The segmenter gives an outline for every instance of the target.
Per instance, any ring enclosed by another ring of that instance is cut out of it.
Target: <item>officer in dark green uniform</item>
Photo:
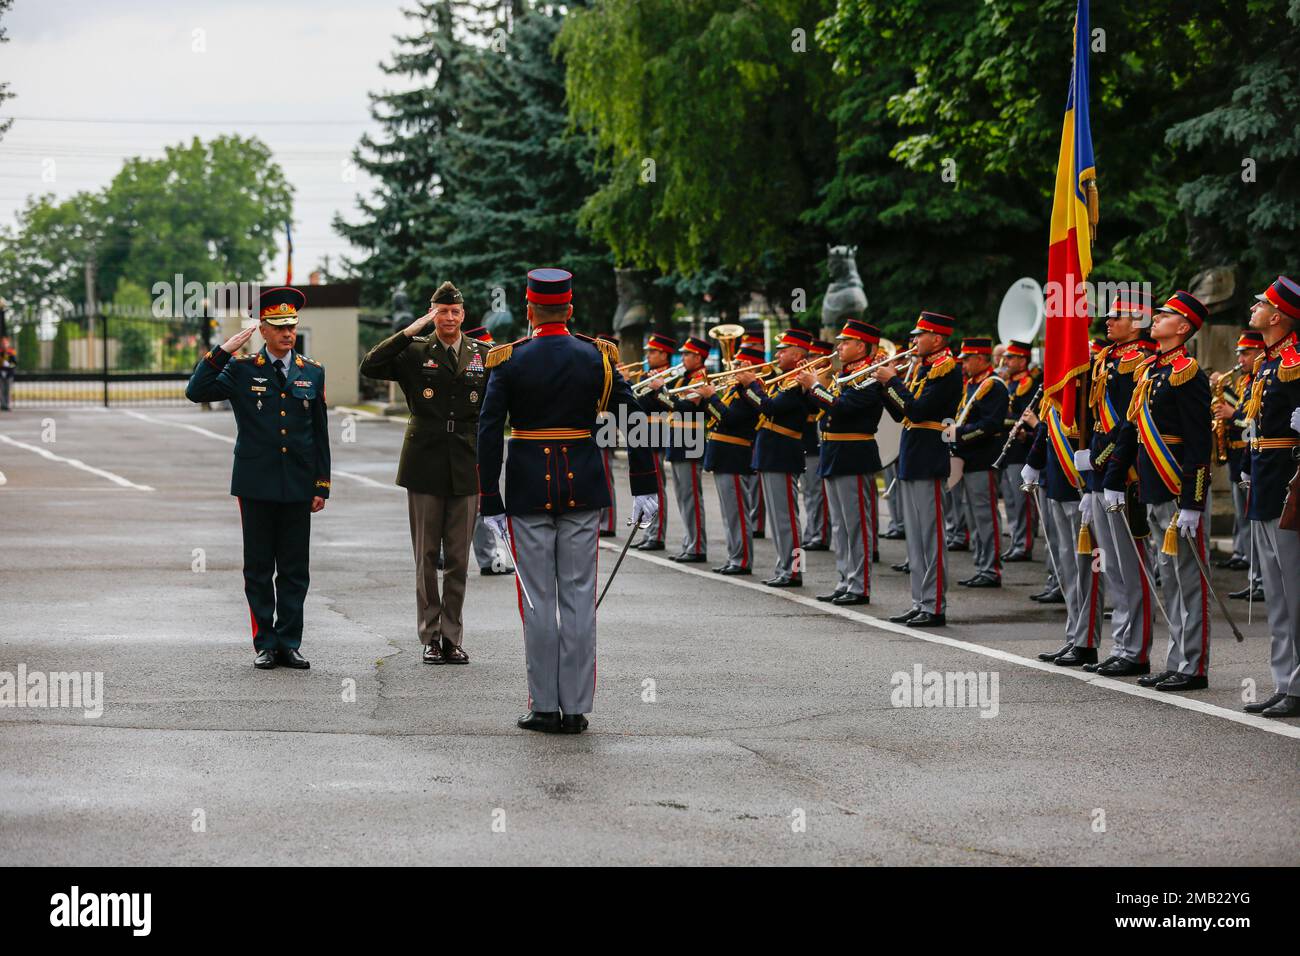
[[[424,647],[423,660],[429,664],[467,664],[469,659],[463,648],[463,607],[470,546],[476,518],[478,497],[477,426],[488,378],[485,361],[490,346],[462,333],[464,297],[451,282],[445,282],[434,292],[428,313],[373,348],[361,363],[361,373],[370,378],[397,382],[404,393],[410,414],[395,483],[408,490],[408,509],[417,576],[417,632]],[[438,558],[441,550],[444,563],[441,595],[438,580]]]
[[[284,287],[262,291],[258,303],[259,326],[246,328],[204,356],[195,369],[185,393],[193,403],[230,401],[238,428],[230,493],[239,500],[244,549],[245,593],[249,604],[257,669],[269,669],[279,665],[303,670],[311,666],[299,651],[303,627],[303,607],[309,583],[310,515],[323,509],[330,492],[330,456],[323,366],[295,351],[297,315],[306,298],[298,289]],[[266,343],[258,353],[235,356],[257,329]]]

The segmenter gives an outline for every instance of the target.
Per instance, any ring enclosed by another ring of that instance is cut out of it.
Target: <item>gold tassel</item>
[[[1284,353],[1282,361],[1279,366],[1277,372],[1277,377],[1279,381],[1289,383],[1300,378],[1300,358],[1293,353],[1288,355]]]
[[[485,364],[488,369],[492,369],[508,360],[512,356],[514,342],[497,346],[491,349],[488,353]]]
[[[1092,555],[1094,547],[1089,525],[1085,523],[1081,523],[1080,529],[1077,541],[1076,553],[1082,555]]]
[[[1186,383],[1196,376],[1199,368],[1198,364],[1194,359],[1188,358],[1186,364],[1181,368],[1170,372],[1169,381],[1171,386],[1180,386]]]
[[[1176,511],[1167,528],[1165,533],[1161,550],[1163,554],[1174,556],[1178,555],[1178,539],[1179,539],[1177,522],[1178,516]]]
[[[1099,220],[1099,194],[1095,179],[1087,182],[1087,206],[1091,241],[1096,242],[1097,226]]]

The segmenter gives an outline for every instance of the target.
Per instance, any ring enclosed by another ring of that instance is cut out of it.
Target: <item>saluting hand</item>
[[[248,326],[235,334],[223,343],[221,347],[223,351],[233,355],[248,342],[256,330],[256,326]]]
[[[433,312],[431,309],[429,312],[417,319],[404,329],[402,333],[410,337],[417,335],[429,325],[433,320]]]
[[[316,496],[312,498],[311,513],[316,513],[322,510],[325,506],[326,499],[320,496]]]

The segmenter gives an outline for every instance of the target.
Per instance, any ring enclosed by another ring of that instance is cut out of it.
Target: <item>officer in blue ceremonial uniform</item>
[[[803,506],[804,551],[827,551],[831,550],[832,524],[825,482],[819,475],[822,408],[812,404],[804,426],[803,437],[805,460],[805,471],[799,482]],[[834,344],[813,338],[809,352],[810,359],[833,355],[837,351]]]
[[[486,362],[492,371],[479,421],[479,472],[482,515],[495,532],[508,537],[514,554],[527,664],[530,711],[517,721],[520,728],[544,732],[582,733],[593,706],[596,670],[596,574],[600,512],[610,503],[603,462],[594,434],[600,412],[639,412],[638,403],[617,368],[618,351],[607,343],[570,333],[567,324],[572,314],[572,274],[550,267],[529,272],[526,295],[532,336],[492,349]],[[629,476],[634,499],[632,525],[653,521],[657,506],[655,469],[649,450],[629,444]],[[500,489],[506,419],[512,425],[504,499]]]
[[[965,369],[965,391],[958,424],[954,424],[948,434],[953,456],[963,460],[961,486],[969,526],[974,540],[975,575],[958,582],[962,586],[977,588],[996,588],[1002,585],[1001,527],[998,510],[998,475],[991,465],[1000,453],[1007,431],[1006,420],[1011,404],[1006,384],[994,374],[992,363],[992,338],[968,337],[963,340],[960,357]]]
[[[665,466],[666,456],[671,445],[670,419],[659,396],[661,386],[674,379],[668,374],[676,368],[673,364],[678,348],[677,340],[661,333],[650,333],[645,344],[645,353],[648,370],[638,383],[639,407],[648,417],[648,421],[655,427],[651,431],[653,439],[647,447],[652,452],[657,486],[658,507],[656,521],[645,536],[643,541],[635,546],[636,550],[654,551],[665,550],[666,522],[667,516]]]
[[[1226,464],[1234,509],[1233,552],[1229,559],[1217,561],[1215,566],[1232,570],[1248,570],[1251,576],[1244,588],[1229,594],[1232,599],[1260,601],[1264,599],[1257,547],[1252,543],[1251,526],[1248,514],[1248,496],[1243,478],[1243,469],[1250,454],[1245,432],[1247,421],[1244,411],[1251,388],[1254,363],[1266,347],[1261,334],[1253,330],[1245,330],[1239,337],[1236,349],[1237,367],[1234,371],[1210,376],[1215,436],[1215,456],[1217,461]],[[1215,391],[1222,391],[1219,399],[1215,400]]]
[[[1000,479],[1001,496],[1005,504],[1010,533],[1011,548],[1003,558],[1003,563],[1031,562],[1036,531],[1034,520],[1034,511],[1021,487],[1020,471],[1026,459],[1033,435],[1033,428],[1022,425],[1008,449]],[[1003,365],[1006,371],[1006,383],[1011,399],[1007,420],[1008,428],[1015,427],[1033,399],[1036,383],[1028,368],[1032,353],[1032,343],[1009,339],[1003,357]]]
[[[703,398],[696,392],[672,393],[683,386],[707,382],[705,363],[711,349],[710,341],[689,335],[681,346],[682,375],[674,381],[672,389],[662,384],[642,400],[643,408],[656,402],[661,410],[669,415],[662,419],[669,427],[669,439],[664,459],[671,468],[676,499],[683,526],[682,550],[670,559],[679,563],[707,563],[707,538],[702,491],[702,458],[705,436],[705,417],[702,407]]]
[[[278,665],[304,670],[310,665],[300,652],[303,627],[303,607],[309,583],[310,515],[323,509],[330,492],[330,456],[323,366],[295,351],[297,318],[306,301],[302,291],[285,287],[262,291],[257,305],[260,326],[246,328],[204,356],[195,368],[185,394],[194,403],[230,401],[238,428],[230,493],[239,501],[243,537],[245,593],[249,605],[257,669],[271,669]],[[259,330],[266,345],[255,354],[234,355]]]
[[[602,510],[601,515],[599,537],[616,537],[617,509],[617,502],[613,484],[615,447],[610,445],[601,447],[602,458],[606,474],[606,482],[610,498],[610,505]],[[617,350],[621,344],[618,337],[609,333],[597,333],[596,338],[611,345]],[[605,418],[609,417],[607,412]]]

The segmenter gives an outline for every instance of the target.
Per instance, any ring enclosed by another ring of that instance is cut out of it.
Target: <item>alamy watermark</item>
[[[19,664],[16,672],[0,671],[0,707],[39,708],[81,708],[86,719],[96,719],[102,716],[104,699],[104,672],[28,671],[26,664]]]
[[[911,673],[900,671],[892,674],[890,701],[895,708],[979,708],[981,718],[997,717],[999,710],[999,672],[953,672],[923,671],[922,664],[916,663]]]
[[[676,411],[650,414],[620,406],[616,415],[611,412],[602,418],[595,434],[596,445],[603,448],[627,447],[632,448],[663,447],[668,446],[684,449],[686,459],[695,459],[702,456],[706,439],[704,412],[685,413]],[[620,444],[620,432],[625,438]]]

